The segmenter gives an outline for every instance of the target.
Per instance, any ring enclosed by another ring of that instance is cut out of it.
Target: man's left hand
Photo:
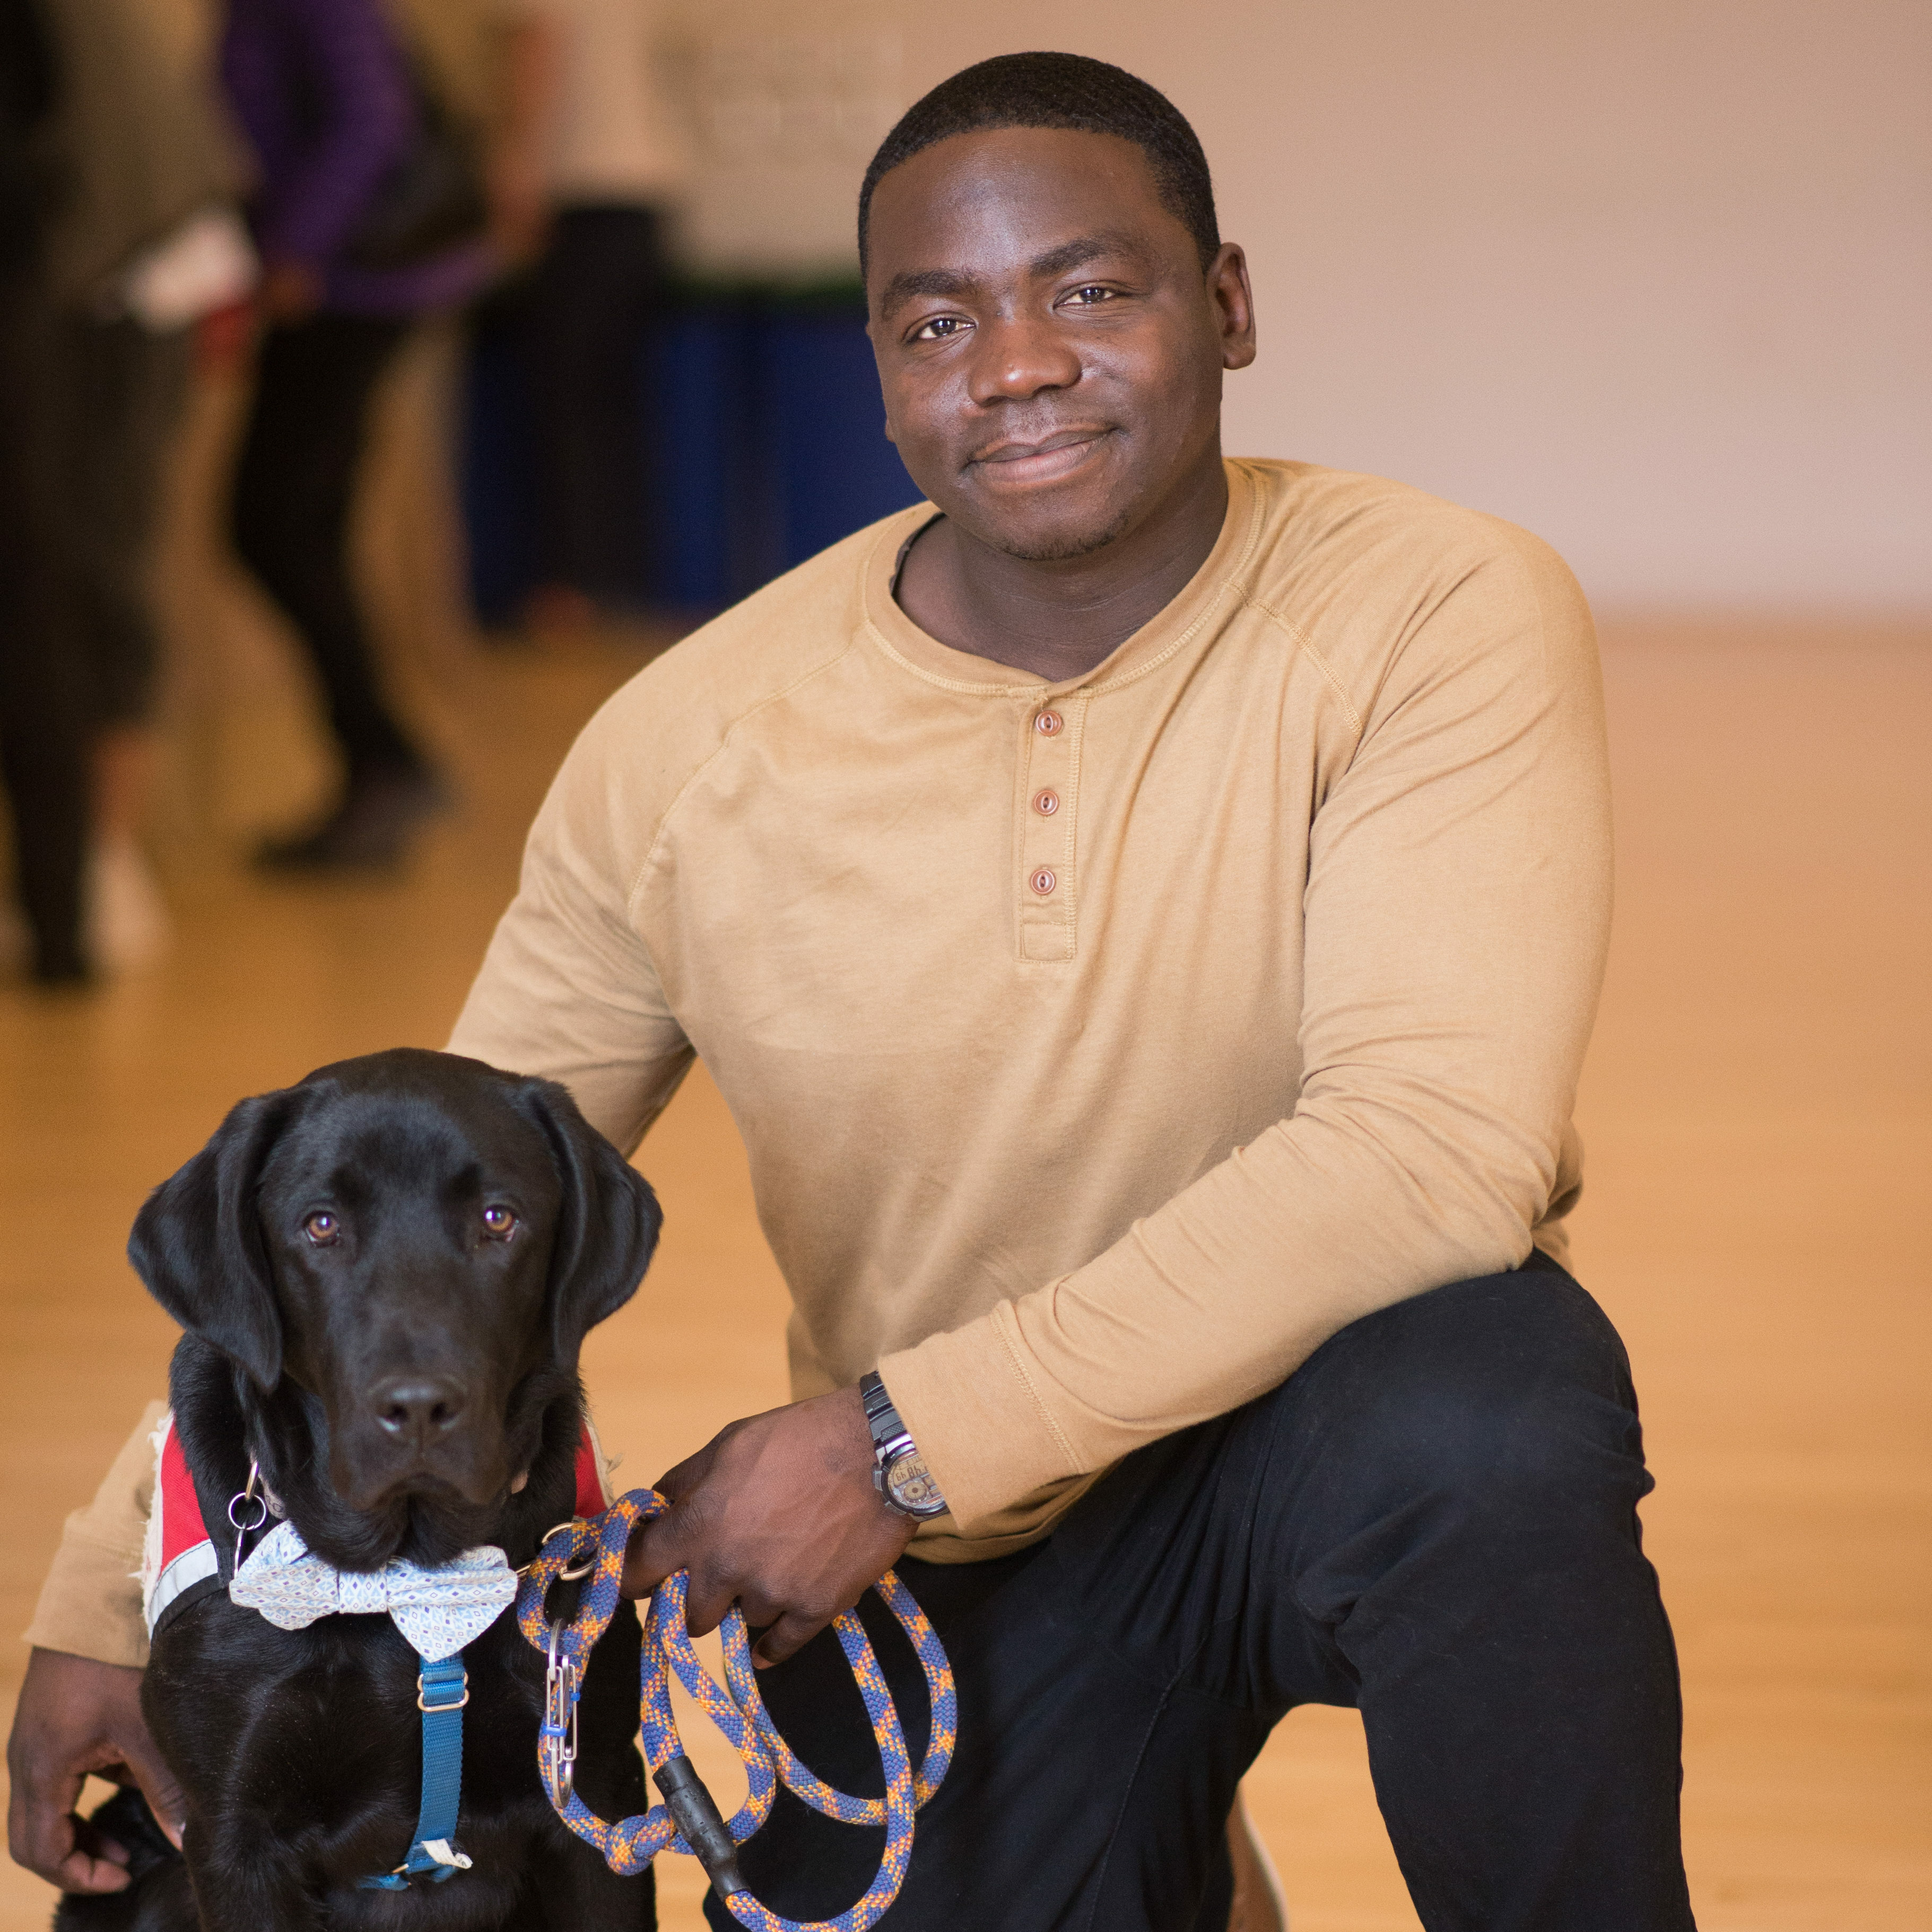
[[[857,1389],[848,1388],[731,1424],[704,1449],[663,1476],[656,1486],[673,1500],[671,1510],[641,1527],[632,1540],[621,1586],[626,1597],[643,1597],[676,1570],[688,1570],[688,1627],[694,1636],[717,1628],[735,1599],[752,1627],[767,1626],[752,1655],[756,1664],[775,1664],[791,1655],[885,1574],[904,1550],[916,1526],[912,1519],[890,1508],[874,1486],[872,1438]]]

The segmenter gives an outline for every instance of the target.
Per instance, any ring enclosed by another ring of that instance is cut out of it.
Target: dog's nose
[[[461,1419],[466,1404],[467,1392],[460,1383],[446,1378],[417,1376],[389,1378],[378,1382],[370,1390],[370,1402],[381,1428],[392,1436],[406,1439],[420,1452]]]

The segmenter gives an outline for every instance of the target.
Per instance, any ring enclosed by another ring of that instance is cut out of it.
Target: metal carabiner
[[[568,1658],[560,1655],[560,1642],[566,1626],[560,1618],[550,1622],[546,1666],[544,1713],[539,1731],[539,1768],[555,1808],[561,1810],[570,1797],[574,1780],[574,1763],[578,1751],[577,1670]]]

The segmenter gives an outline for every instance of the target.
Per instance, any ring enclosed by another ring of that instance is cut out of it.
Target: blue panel
[[[883,404],[862,312],[774,314],[767,326],[767,419],[780,492],[783,566],[790,568],[872,521],[920,499],[884,433]]]
[[[646,525],[637,539],[652,602],[686,610],[720,609],[854,530],[918,498],[883,431],[883,411],[862,310],[797,310],[736,297],[669,311],[640,342],[645,406]],[[484,320],[475,332],[466,380],[460,494],[470,536],[471,589],[478,614],[488,622],[508,620],[532,583],[535,566],[534,428],[516,333]]]
[[[472,337],[464,380],[458,464],[459,490],[468,539],[470,585],[473,607],[484,624],[499,625],[508,622],[531,584],[535,568],[535,530],[531,483],[534,454],[533,432],[527,392],[515,341],[509,330],[479,326]]]
[[[652,332],[643,351],[646,357],[646,514],[652,527],[640,535],[651,556],[650,585],[654,598],[674,607],[722,607],[733,596],[730,564],[733,515],[732,435],[729,374],[733,343],[714,314],[700,311],[671,316]]]

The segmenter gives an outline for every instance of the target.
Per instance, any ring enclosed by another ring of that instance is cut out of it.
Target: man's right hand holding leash
[[[716,1628],[735,1600],[753,1629],[764,1628],[752,1654],[760,1666],[781,1662],[794,1654],[891,1568],[910,1541],[916,1520],[890,1505],[874,1481],[874,1446],[859,1390],[848,1388],[732,1423],[701,1450],[662,1476],[656,1486],[673,1501],[672,1510],[639,1528],[622,1577],[625,1596],[643,1598],[678,1570],[690,1572],[688,1622],[694,1636]]]

